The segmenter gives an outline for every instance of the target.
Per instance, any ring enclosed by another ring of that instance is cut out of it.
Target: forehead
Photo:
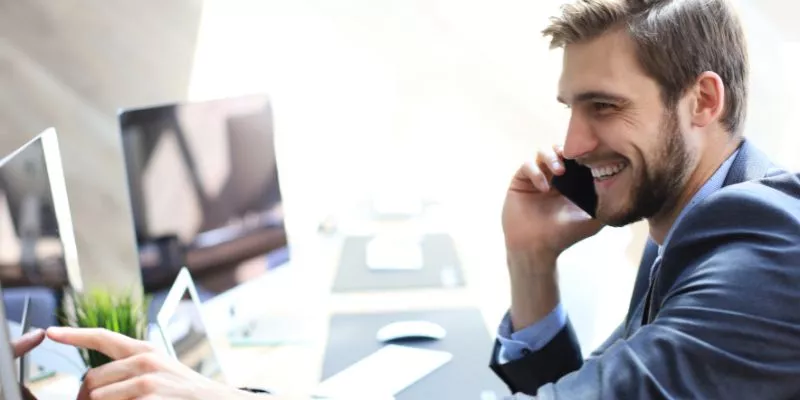
[[[572,99],[582,93],[591,92],[600,92],[607,93],[630,99],[650,95],[653,90],[658,95],[658,87],[655,81],[645,74],[636,58],[635,46],[632,40],[624,30],[618,29],[606,33],[589,41],[571,44],[564,47],[562,72],[559,84],[559,98],[571,104]]]

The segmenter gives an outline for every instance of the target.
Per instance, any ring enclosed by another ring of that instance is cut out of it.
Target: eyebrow
[[[606,92],[602,91],[588,91],[586,92],[582,92],[575,96],[572,103],[591,102],[589,101],[596,102],[623,103],[630,101],[626,98],[621,96]],[[564,104],[569,104],[565,99],[560,96],[556,100]]]

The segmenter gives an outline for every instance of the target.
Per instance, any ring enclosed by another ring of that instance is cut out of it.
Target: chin
[[[601,203],[596,211],[597,219],[605,225],[613,227],[623,227],[641,220],[644,219],[635,212],[632,207],[625,207],[621,209],[609,210],[606,206],[605,208]]]

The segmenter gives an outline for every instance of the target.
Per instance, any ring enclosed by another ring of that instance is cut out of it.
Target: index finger
[[[556,144],[554,145],[553,146],[553,150],[557,153],[559,157],[563,157],[563,153],[564,147],[562,144]]]
[[[131,338],[121,334],[104,329],[98,328],[82,328],[52,327],[47,330],[47,336],[52,340],[64,344],[86,349],[98,351],[115,360],[123,359],[138,354],[151,351],[152,347],[148,343]]]
[[[542,171],[547,170],[550,178],[554,175],[560,175],[564,173],[564,165],[560,155],[555,147],[552,149],[542,149],[537,154],[537,161],[542,167]]]

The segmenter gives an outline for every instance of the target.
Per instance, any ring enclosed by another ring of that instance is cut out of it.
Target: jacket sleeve
[[[566,324],[557,335],[538,351],[531,352],[525,357],[516,358],[511,362],[501,362],[500,352],[502,351],[501,343],[496,342],[490,363],[490,367],[504,382],[512,392],[519,392],[533,394],[544,384],[554,382],[568,373],[580,368],[583,363],[581,356],[582,352],[577,341],[572,327],[567,319]],[[630,310],[633,310],[644,296],[649,283],[649,272],[658,251],[657,245],[651,241],[647,241],[639,267],[639,271],[633,289]],[[609,336],[602,344],[589,355],[590,358],[598,357],[615,342],[622,339],[627,320],[625,320]],[[508,318],[507,314],[504,321]]]
[[[523,357],[504,364],[498,362],[501,349],[500,343],[496,342],[493,352],[490,367],[504,382],[512,392],[519,392],[532,394],[536,393],[536,389],[545,383],[552,382],[564,375],[579,368],[582,364],[581,350],[571,324],[568,320],[566,325],[542,348]]]
[[[490,367],[504,382],[512,392],[535,394],[538,388],[547,383],[554,382],[568,373],[580,368],[583,363],[581,356],[581,350],[571,325],[568,321],[564,328],[543,348],[520,359],[501,364],[499,360],[500,344],[496,343],[493,353]],[[620,324],[604,343],[590,354],[590,358],[597,357],[615,342],[622,339],[624,324]]]
[[[638,399],[689,398],[796,398],[800,393],[800,312],[796,311],[800,298],[800,188],[796,182],[783,191],[752,183],[739,185],[715,193],[690,211],[673,235],[673,239],[665,250],[660,270],[654,284],[653,297],[654,317],[629,337],[614,341],[599,355],[589,358],[572,371],[538,387],[537,369],[549,365],[559,372],[575,365],[575,348],[567,334],[546,353],[532,355],[527,359],[530,385],[521,384],[526,376],[514,375],[516,387],[540,399],[579,399],[632,398]],[[557,354],[557,350],[566,350],[566,354]]]

